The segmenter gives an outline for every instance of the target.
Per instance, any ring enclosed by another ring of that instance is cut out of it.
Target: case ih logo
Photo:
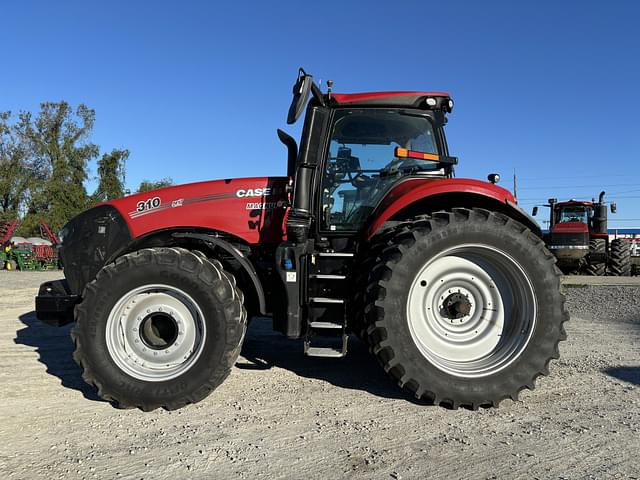
[[[240,189],[236,191],[236,196],[240,198],[249,197],[255,197],[268,196],[272,194],[272,190],[269,186],[264,188],[246,189]]]

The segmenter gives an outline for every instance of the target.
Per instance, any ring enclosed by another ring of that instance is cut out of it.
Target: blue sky
[[[300,65],[320,80],[333,79],[336,92],[383,90],[445,90],[456,100],[447,130],[451,153],[459,157],[458,177],[486,178],[489,172],[501,172],[503,186],[511,187],[514,169],[518,178],[518,196],[525,209],[550,197],[589,199],[603,189],[618,203],[618,214],[612,217],[610,227],[640,226],[640,32],[640,3],[633,1],[439,2],[431,1],[407,2],[295,2],[37,1],[4,2],[0,9],[0,44],[4,46],[0,64],[0,110],[37,110],[40,101],[66,100],[74,105],[83,102],[98,111],[93,139],[105,152],[120,146],[131,150],[126,183],[133,188],[144,178],[171,177],[178,183],[215,178],[285,174],[286,153],[274,131],[284,127],[293,80]],[[299,127],[286,129],[298,137]]]

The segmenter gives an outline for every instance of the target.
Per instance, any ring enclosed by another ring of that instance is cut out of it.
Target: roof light
[[[435,106],[437,102],[436,103],[436,99],[430,97],[426,99],[426,101],[427,105],[431,106]]]

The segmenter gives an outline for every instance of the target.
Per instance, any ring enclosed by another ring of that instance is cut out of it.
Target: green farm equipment
[[[52,233],[46,224],[41,224],[41,232],[45,232],[46,236],[50,238],[51,245],[44,243],[38,243],[43,239],[30,239],[26,241],[20,241],[16,244],[16,239],[12,240],[12,236],[19,223],[18,219],[4,224],[0,226],[0,269],[28,271],[43,270],[54,270],[58,268],[57,243],[57,237]]]
[[[10,253],[10,261],[14,261],[17,266],[17,269],[21,271],[32,270],[40,270],[40,263],[36,257],[31,244],[24,243],[26,244],[19,244],[11,248]]]
[[[9,259],[9,251],[7,250],[3,247],[0,251],[0,270],[2,270],[7,267],[6,266]]]

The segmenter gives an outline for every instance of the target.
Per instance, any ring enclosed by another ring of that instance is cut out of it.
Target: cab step
[[[314,279],[335,280],[342,280],[346,279],[346,275],[330,274],[324,274],[314,273],[316,274],[311,274],[310,273],[309,278]]]
[[[310,303],[329,304],[344,304],[344,299],[333,298],[323,297],[310,297],[309,300]]]
[[[310,323],[309,321],[309,326],[314,329],[343,329],[345,325],[332,322],[322,321],[311,321]]]
[[[307,338],[304,343],[304,352],[306,356],[317,357],[342,358],[347,354],[348,335],[344,334],[341,337],[342,343],[341,346],[311,346],[311,338]],[[335,337],[338,341],[340,337]]]
[[[346,355],[341,350],[329,347],[308,347],[305,352],[306,355],[312,357],[320,357],[337,358],[341,358]]]

